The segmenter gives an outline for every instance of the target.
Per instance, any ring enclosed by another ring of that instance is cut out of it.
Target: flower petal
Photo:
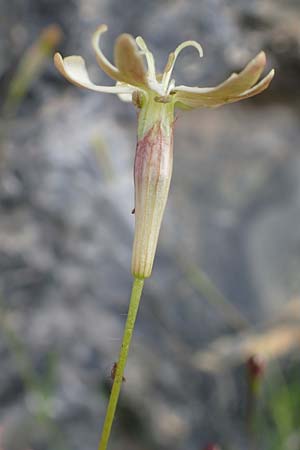
[[[115,58],[115,63],[120,73],[123,80],[124,81],[132,85],[142,87],[147,86],[147,80],[146,71],[144,65],[143,60],[138,50],[135,39],[129,34],[121,34],[117,39],[115,45],[114,54]]]
[[[200,90],[200,88],[185,90],[176,90],[175,97],[176,106],[182,109],[192,109],[202,107],[216,107],[228,103],[232,103],[251,97],[260,93],[268,87],[274,75],[274,70],[271,70],[267,76],[263,78],[260,82],[251,88],[247,89],[240,93],[234,94],[232,90],[228,93],[224,92],[222,96],[215,93],[214,88],[204,88]]]
[[[169,54],[168,60],[164,70],[163,76],[162,83],[165,88],[168,86],[173,69],[177,58],[181,51],[185,48],[191,46],[197,49],[200,57],[203,57],[203,50],[201,46],[198,42],[191,40],[181,43],[175,50],[175,51]]]
[[[242,92],[252,87],[259,79],[265,67],[266,63],[266,54],[262,51],[254,58],[253,58],[239,74],[233,74],[224,82],[215,88],[215,92],[221,95],[228,94],[237,94]]]
[[[86,69],[86,65],[84,59],[80,56],[71,56],[64,58],[57,52],[54,56],[54,62],[56,67],[63,76],[68,80],[77,86],[86,88],[95,91],[107,93],[124,94],[130,94],[135,90],[130,86],[124,84],[117,86],[99,86],[93,83],[90,79]]]
[[[141,36],[136,37],[136,43],[143,53],[147,61],[148,69],[148,75],[152,80],[156,80],[155,63],[155,61],[152,53],[148,48],[145,42]]]
[[[238,74],[234,73],[226,80],[222,83],[214,87],[208,88],[204,88],[181,86],[177,86],[174,90],[197,93],[201,94],[205,93],[209,93],[214,95],[214,97],[222,97],[235,96],[240,94],[246,90],[251,88],[258,80],[260,76],[263,71],[266,64],[266,57],[264,52],[260,52],[255,58],[251,60],[243,70]]]
[[[148,68],[147,79],[147,84],[150,89],[154,91],[158,94],[160,95],[164,95],[165,93],[161,83],[158,81],[157,76],[155,69],[155,61],[152,53],[148,48],[145,42],[142,38],[143,37],[138,36],[136,39],[136,42],[138,46],[141,50],[146,59]]]
[[[117,81],[124,81],[119,70],[112,64],[109,61],[104,55],[101,50],[100,47],[100,38],[103,33],[107,31],[107,26],[103,24],[103,25],[99,26],[96,31],[93,35],[92,40],[92,45],[96,53],[96,55],[97,61],[100,67],[108,76]]]
[[[230,100],[230,102],[234,102],[243,99],[249,98],[258,94],[264,91],[269,85],[273,78],[275,74],[275,70],[273,69],[268,73],[269,74],[265,77],[258,83],[250,89],[249,89],[245,91],[237,97]]]
[[[118,97],[124,102],[132,102],[132,98],[133,90],[132,88],[132,92],[124,93],[118,93]],[[125,83],[119,82],[118,83],[117,81],[116,86],[121,88],[122,87],[124,88],[130,86]]]

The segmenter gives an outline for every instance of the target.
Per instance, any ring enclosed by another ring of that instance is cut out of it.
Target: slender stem
[[[106,450],[111,431],[121,387],[123,378],[124,370],[126,365],[130,344],[132,337],[140,300],[144,283],[144,279],[134,278],[131,295],[127,319],[123,336],[123,338],[113,384],[107,409],[101,437],[98,450]]]

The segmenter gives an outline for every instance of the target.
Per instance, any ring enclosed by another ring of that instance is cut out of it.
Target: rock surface
[[[169,51],[186,38],[200,40],[206,56],[200,61],[192,51],[186,51],[176,66],[176,75],[181,84],[210,85],[219,82],[230,72],[238,70],[261,48],[267,51],[269,64],[278,70],[270,90],[253,100],[219,109],[180,113],[176,124],[174,177],[153,275],[146,285],[126,375],[121,406],[114,427],[112,449],[200,449],[208,442],[217,442],[232,449],[247,449],[243,416],[245,383],[240,373],[210,374],[197,370],[192,363],[194,353],[205,348],[213,339],[234,333],[237,327],[267,322],[299,291],[300,240],[299,229],[300,209],[299,106],[300,38],[299,29],[300,7],[297,1],[241,0],[162,1],[102,0],[30,1],[12,0],[2,4],[0,59],[1,93],[5,94],[12,74],[25,49],[35,40],[43,27],[51,23],[58,23],[65,33],[61,48],[63,54],[81,54],[87,57],[93,78],[108,84],[107,77],[97,70],[90,45],[90,35],[99,23],[107,23],[110,28],[104,39],[105,54],[111,54],[114,39],[121,31],[144,36],[162,67]],[[131,279],[129,271],[133,233],[133,192],[132,171],[135,143],[136,112],[112,96],[81,91],[63,81],[49,61],[38,80],[31,86],[16,116],[8,120],[2,119],[0,197],[1,336],[0,417],[3,450],[54,449],[91,450],[96,448],[108,390],[110,369],[117,357],[127,308]],[[226,297],[214,304],[205,297],[200,267]],[[244,319],[237,324],[232,305]]]

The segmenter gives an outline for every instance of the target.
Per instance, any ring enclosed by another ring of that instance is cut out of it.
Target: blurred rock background
[[[185,39],[196,39],[203,45],[205,55],[201,62],[193,50],[185,50],[176,64],[175,75],[180,84],[209,86],[222,81],[230,72],[240,70],[261,48],[267,52],[269,68],[276,67],[276,76],[267,92],[254,99],[217,109],[178,113],[175,136],[175,170],[153,275],[146,284],[127,370],[121,403],[114,426],[111,448],[123,450],[201,450],[209,442],[218,442],[222,449],[300,450],[299,433],[287,425],[295,408],[299,417],[299,403],[291,406],[289,399],[298,395],[299,354],[292,349],[299,344],[300,190],[299,124],[300,102],[300,3],[296,0],[163,0],[157,1],[109,0],[0,0],[0,33],[1,148],[0,173],[0,436],[1,450],[94,450],[97,445],[110,386],[110,370],[118,354],[131,285],[130,264],[134,217],[132,170],[135,146],[136,110],[111,95],[81,91],[63,80],[53,66],[51,55],[58,48],[64,55],[81,54],[87,59],[92,79],[101,83],[111,83],[97,67],[89,39],[96,26],[107,22],[109,29],[102,41],[105,54],[112,55],[114,39],[122,32],[143,36],[162,68],[169,52]],[[262,354],[269,364],[268,386],[275,386],[260,409],[266,409],[271,395],[276,400],[277,410],[254,440],[247,424],[247,379],[243,365],[250,352]],[[41,36],[51,24],[54,40],[21,90],[13,90],[17,72],[24,73],[41,47]]]

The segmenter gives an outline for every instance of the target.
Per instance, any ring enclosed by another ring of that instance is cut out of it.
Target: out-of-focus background
[[[114,40],[122,31],[143,36],[155,55],[158,65],[163,67],[169,52],[185,39],[198,39],[205,51],[201,61],[193,49],[185,50],[176,64],[175,76],[179,84],[211,86],[243,67],[261,48],[267,52],[268,68],[275,67],[276,76],[268,90],[256,98],[217,109],[179,113],[176,124],[174,176],[152,278],[146,283],[110,448],[117,450],[201,450],[214,442],[223,450],[300,450],[299,290],[300,248],[300,126],[300,4],[298,0],[63,0],[0,0],[0,89],[1,95],[0,158],[0,450],[96,450],[111,383],[110,371],[117,358],[126,313],[131,283],[130,264],[134,222],[132,170],[136,137],[136,110],[113,95],[87,92],[68,84],[56,71],[51,58],[56,49],[65,55],[78,54],[85,56],[93,81],[105,84],[112,83],[97,67],[89,39],[98,24],[107,23],[109,27],[102,44],[106,55],[112,58]]]

